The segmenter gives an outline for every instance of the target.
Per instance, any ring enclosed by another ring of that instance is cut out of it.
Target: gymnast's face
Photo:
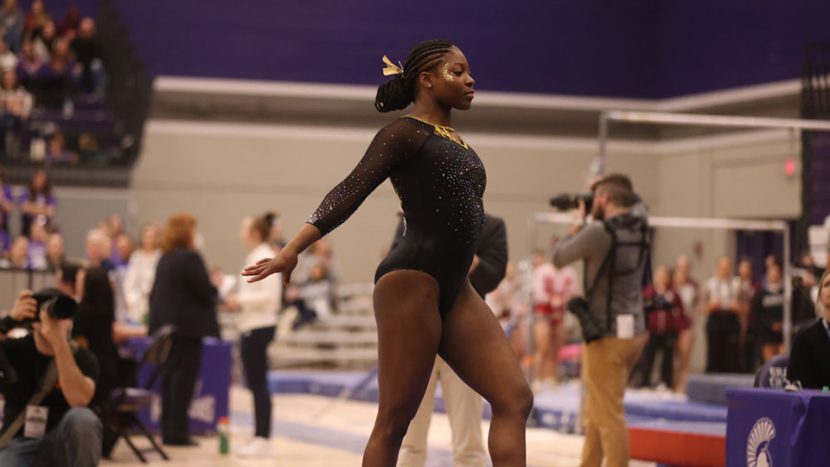
[[[455,109],[466,110],[470,108],[474,95],[474,89],[475,81],[472,76],[469,64],[463,53],[457,48],[453,47],[444,57],[442,61],[429,72],[422,73],[421,78],[422,89],[431,94],[438,103]]]

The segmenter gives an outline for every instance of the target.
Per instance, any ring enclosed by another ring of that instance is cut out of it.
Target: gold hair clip
[[[387,66],[383,69],[383,76],[398,75],[403,75],[404,71],[403,67],[399,61],[397,65],[390,60],[385,54],[382,59]]]

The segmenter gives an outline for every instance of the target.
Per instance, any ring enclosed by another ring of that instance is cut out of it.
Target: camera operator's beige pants
[[[399,454],[397,467],[424,467],[426,460],[428,431],[433,410],[436,390],[436,383],[439,378],[451,428],[453,445],[453,465],[457,467],[480,467],[486,465],[486,453],[484,447],[481,428],[483,405],[482,398],[464,383],[442,359],[437,357],[424,397],[416,414],[410,424]]]
[[[582,454],[581,467],[600,467],[604,456],[606,460],[605,467],[627,467],[629,463],[629,442],[623,404],[624,394],[630,372],[635,364],[645,341],[645,336],[632,339],[623,339],[607,337],[594,341],[583,347],[582,362],[582,378],[584,386],[583,415],[585,438]]]

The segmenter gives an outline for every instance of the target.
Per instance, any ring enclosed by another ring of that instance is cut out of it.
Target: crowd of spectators
[[[764,261],[764,277],[753,277],[753,264],[746,259],[739,262],[735,272],[730,258],[722,257],[717,262],[714,276],[702,283],[692,277],[689,257],[680,256],[673,265],[654,265],[653,279],[644,290],[646,321],[650,337],[632,380],[633,385],[644,387],[660,386],[683,392],[689,372],[693,345],[706,345],[706,372],[753,373],[764,363],[783,351],[783,319],[784,297],[783,268],[779,259],[771,256]],[[566,303],[582,289],[576,271],[570,268],[557,270],[541,251],[532,263],[525,264],[532,281],[529,289],[522,288],[523,279],[511,263],[503,283],[486,298],[510,336],[516,353],[538,378],[537,390],[545,386],[555,387],[562,371],[560,349],[578,341],[575,323],[567,320]],[[126,232],[122,217],[114,213],[95,225],[86,235],[84,266],[106,270],[112,280],[116,321],[128,325],[143,325],[147,323],[150,296],[161,251],[162,227],[152,223],[143,226],[135,238]],[[64,238],[54,220],[57,206],[46,171],[38,170],[29,186],[14,194],[5,182],[0,168],[0,234],[4,248],[0,268],[59,271],[66,260]],[[340,275],[340,265],[329,242],[323,238],[302,256],[289,285],[283,290],[280,308],[297,309],[294,329],[316,320],[323,320],[337,312],[336,288]],[[793,269],[793,306],[795,321],[814,318],[815,286],[824,269],[816,266],[809,255],[805,255]],[[220,308],[232,308],[238,282],[228,285],[226,276],[220,273],[211,279],[219,291]],[[531,308],[527,305],[527,289],[533,294],[535,355],[527,356],[527,320]],[[276,213],[270,216],[272,229],[267,243],[277,252],[284,244]],[[19,207],[22,230],[15,236],[8,228],[13,206]],[[654,378],[651,371],[660,356],[659,376]]]
[[[98,138],[93,131],[79,131],[70,135],[61,130],[59,123],[74,116],[77,102],[103,103],[106,80],[104,61],[94,19],[90,17],[83,17],[76,6],[69,7],[62,18],[53,18],[46,10],[43,0],[34,0],[25,14],[16,0],[5,0],[0,12],[0,137],[2,154],[9,160],[28,160],[49,165],[72,165],[80,163],[98,164],[106,162],[106,154],[99,149]],[[40,117],[37,122],[33,122],[34,117]]]
[[[0,165],[0,267],[11,267],[25,269],[43,270],[55,265],[54,260],[58,252],[53,251],[62,245],[61,239],[52,239],[53,235],[60,234],[54,223],[57,207],[57,203],[48,174],[44,169],[36,169],[28,186],[22,187],[16,194],[8,182],[4,168]],[[11,218],[16,209],[20,215],[20,225],[19,232],[11,232]]]
[[[742,258],[735,271],[730,257],[719,258],[713,276],[701,283],[692,276],[690,258],[682,254],[672,265],[654,264],[652,276],[643,291],[647,326],[649,338],[631,378],[632,386],[684,392],[691,366],[694,346],[706,346],[705,371],[712,373],[754,373],[766,362],[783,352],[784,288],[783,266],[779,258],[772,256],[765,257],[762,278],[753,277],[753,261]],[[513,342],[515,352],[527,370],[533,370],[536,391],[556,387],[556,381],[565,371],[562,365],[568,356],[560,352],[566,345],[579,343],[578,326],[565,312],[567,301],[582,292],[575,270],[556,270],[542,252],[537,252],[532,262],[525,265],[530,271],[530,289],[523,289],[522,280],[511,263],[508,275],[499,287],[487,297],[487,301]],[[814,322],[817,283],[825,269],[817,266],[810,255],[805,255],[791,268],[793,289],[791,302],[794,323],[793,334],[802,326]],[[528,293],[533,297],[535,355],[527,355]]]

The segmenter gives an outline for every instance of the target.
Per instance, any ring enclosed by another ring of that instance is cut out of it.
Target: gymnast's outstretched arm
[[[312,244],[345,222],[374,190],[405,162],[415,155],[428,135],[406,119],[398,119],[378,132],[363,157],[350,174],[327,194],[309,219],[307,223],[275,258],[262,260],[254,265],[248,267],[243,271],[242,276],[250,276],[249,282],[256,282],[274,273],[281,272],[285,282],[289,280],[291,272],[296,265],[298,255]]]

